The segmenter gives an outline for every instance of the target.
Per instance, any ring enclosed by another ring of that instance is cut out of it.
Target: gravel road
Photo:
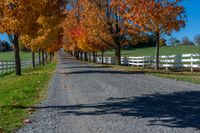
[[[52,80],[48,96],[46,100],[38,106],[33,107],[37,110],[30,119],[31,123],[26,125],[17,132],[19,133],[200,133],[200,86],[192,84],[155,77],[143,74],[121,72],[104,67],[94,66],[77,61],[73,58],[62,52],[59,52],[59,62],[57,70]]]

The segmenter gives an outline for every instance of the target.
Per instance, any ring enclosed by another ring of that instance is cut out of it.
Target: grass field
[[[200,53],[200,47],[198,46],[189,46],[184,45],[180,46],[174,46],[170,47],[164,46],[166,47],[160,47],[160,55],[166,55],[179,54],[196,53]],[[149,47],[151,48],[138,48],[130,50],[122,50],[121,54],[126,57],[129,56],[154,56],[155,54],[155,48],[153,47]],[[109,51],[105,52],[105,55],[108,56],[114,56],[114,51]]]
[[[121,66],[113,65],[109,65],[95,64],[98,66],[107,67],[112,68],[116,70],[129,72],[134,73],[139,73],[151,75],[159,77],[164,78],[180,81],[188,82],[189,83],[200,84],[200,71],[195,71],[197,72],[192,73],[188,70],[182,70],[176,71],[178,70],[174,71],[173,70],[169,71],[163,70],[162,69],[159,71],[155,71],[154,69],[133,67]]]
[[[19,108],[23,106],[25,107],[29,107],[34,105],[41,101],[41,100],[45,98],[47,90],[48,81],[49,81],[54,71],[56,66],[56,62],[53,63],[51,63],[44,66],[38,67],[36,69],[28,68],[23,70],[22,72],[23,76],[17,76],[13,73],[0,77],[0,133],[3,133],[12,132],[23,125],[23,121],[27,116],[31,114],[33,110]]]
[[[0,52],[0,61],[4,60],[9,61],[13,61],[14,59],[14,52]],[[31,60],[32,58],[32,53],[30,52],[20,52],[21,61],[22,60]],[[36,54],[36,58],[38,56],[37,52]]]

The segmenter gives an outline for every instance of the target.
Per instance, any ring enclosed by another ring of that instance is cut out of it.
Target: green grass
[[[13,61],[14,59],[14,52],[0,52],[0,61],[4,60],[9,61]],[[30,52],[20,52],[21,61],[22,60],[31,60],[32,58],[32,53]],[[38,55],[36,52],[36,59]]]
[[[172,79],[174,80],[187,82],[196,84],[200,84],[200,74],[199,72],[194,74],[189,73],[185,72],[173,72],[169,73],[153,73],[152,75],[165,78]]]
[[[161,71],[156,71],[153,69],[148,68],[134,67],[121,66],[111,65],[106,65],[96,64],[99,66],[113,68],[111,69],[122,71],[130,72],[134,74],[135,73],[139,73],[151,75],[164,78],[180,81],[188,82],[189,83],[200,84],[200,71],[196,71],[193,73],[192,74],[188,68],[188,70],[186,69],[182,70],[184,69],[178,71],[178,70],[165,71],[164,69],[159,70]]]
[[[170,79],[183,81],[198,84],[200,84],[200,72],[190,73],[188,69],[188,71],[185,70],[177,72],[176,71],[172,71],[168,72],[164,71],[157,72],[149,69],[130,67],[116,66],[112,66],[112,68],[118,69],[126,71],[139,72],[139,73],[141,72],[152,75],[156,76]],[[162,47],[160,47],[160,55],[166,55],[181,54],[196,53],[200,53],[200,48],[199,46],[183,45],[182,46]],[[130,50],[122,50],[122,56],[154,56],[155,54],[155,48],[153,47],[149,47],[151,48],[138,48]],[[110,56],[114,56],[114,51],[108,51],[104,53],[106,54],[104,55]]]
[[[54,71],[56,66],[56,62],[54,62],[44,66],[38,67],[34,69],[30,68],[28,68],[22,71],[23,76],[17,76],[16,77],[14,73],[0,77],[0,133],[3,132],[7,133],[8,132],[12,132],[23,125],[23,120],[31,113],[30,109],[26,109],[18,108],[19,107],[29,107],[34,105],[38,103],[43,99],[44,99],[46,95],[48,82],[50,79]]]
[[[181,54],[196,53],[200,53],[200,47],[196,46],[191,46],[184,45],[180,46],[174,46],[170,47],[164,46],[166,47],[160,47],[160,55],[166,55]],[[155,54],[155,49],[154,47],[150,47],[148,48],[138,48],[130,50],[122,50],[121,54],[126,57],[129,56],[154,56]],[[108,56],[114,56],[114,51],[109,51],[105,52],[105,55]]]

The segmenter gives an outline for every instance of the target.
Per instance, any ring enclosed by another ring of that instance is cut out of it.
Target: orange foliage
[[[111,6],[115,8],[118,7],[120,8],[120,16],[125,20],[125,24],[128,28],[134,32],[140,31],[148,33],[149,32],[153,33],[154,35],[159,34],[159,35],[166,34],[170,34],[174,30],[178,31],[181,28],[185,26],[185,20],[186,16],[185,15],[185,11],[184,7],[180,5],[181,0],[158,0],[160,1],[154,0],[112,0]]]
[[[64,0],[55,0],[51,1],[45,0],[11,0],[1,0],[0,3],[0,32],[2,33],[6,33],[10,35],[18,35],[20,38],[20,40],[25,46],[30,48],[35,51],[39,48],[50,49],[57,49],[55,45],[53,45],[56,40],[58,36],[59,32],[61,26],[60,25],[63,20],[65,16],[65,7],[66,1]]]
[[[63,25],[66,37],[65,42],[64,48],[67,50],[76,51],[74,50],[91,51],[104,50],[109,47],[105,42],[112,42],[112,38],[109,33],[109,29],[107,25],[106,24],[105,15],[105,10],[101,10],[100,6],[99,8],[96,2],[92,2],[88,0],[80,0],[78,4],[73,3],[70,5],[76,5],[69,11],[68,12],[67,17]]]

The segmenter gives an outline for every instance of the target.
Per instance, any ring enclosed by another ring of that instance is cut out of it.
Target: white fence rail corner
[[[195,53],[193,54],[178,54],[176,55],[160,56],[159,64],[161,66],[159,67],[166,68],[167,71],[170,68],[191,68],[191,72],[192,71],[196,68],[200,68],[200,54]],[[137,57],[121,57],[121,64],[124,65],[129,66],[146,67],[154,67],[155,65],[155,57],[153,56],[141,56]],[[103,63],[106,64],[115,64],[115,62],[114,57],[103,57]],[[102,57],[98,56],[97,59],[97,63],[102,63]]]

